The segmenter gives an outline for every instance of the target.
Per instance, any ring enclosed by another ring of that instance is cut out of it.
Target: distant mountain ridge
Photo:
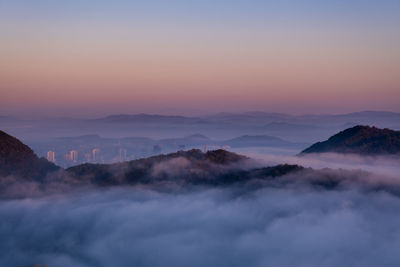
[[[221,144],[230,146],[231,147],[286,147],[303,146],[305,144],[290,142],[274,136],[264,135],[244,135],[238,137],[221,142]]]
[[[195,149],[119,163],[109,164],[83,164],[64,170],[36,156],[31,149],[12,136],[0,131],[0,198],[15,197],[26,197],[45,194],[93,188],[92,186],[122,186],[126,185],[155,190],[165,191],[170,190],[190,190],[196,188],[230,186],[240,190],[251,190],[266,187],[280,187],[288,185],[294,188],[301,184],[323,190],[341,189],[355,183],[363,185],[368,190],[385,190],[399,196],[400,188],[385,184],[365,183],[367,172],[325,169],[321,170],[315,170],[297,165],[283,164],[264,168],[260,163],[241,155],[220,149],[203,153],[200,149]],[[344,131],[339,136],[354,136],[354,132],[366,131],[371,133],[384,131],[387,135],[392,136],[393,131],[386,129],[377,129],[373,127],[359,126]]]
[[[225,118],[233,119],[236,118],[269,118],[274,121],[279,122],[285,121],[291,119],[312,118],[319,117],[323,118],[332,117],[340,118],[345,117],[353,118],[360,117],[369,117],[374,116],[387,117],[391,117],[400,118],[400,113],[396,112],[380,111],[364,110],[366,111],[353,112],[349,113],[337,114],[315,114],[295,115],[283,113],[254,111],[250,112],[238,113],[224,112],[203,116],[170,115],[152,114],[145,113],[129,114],[112,114],[105,117],[99,118],[93,120],[107,120],[111,121],[126,120],[148,120],[171,119],[176,119],[183,120],[194,119]]]
[[[365,111],[343,114],[317,114],[299,115],[254,111],[256,112],[232,113],[225,113],[193,116],[189,114],[182,113],[177,115],[145,114],[120,114],[90,118],[36,118],[6,121],[0,119],[0,128],[5,129],[22,138],[41,155],[49,149],[43,144],[35,145],[44,139],[57,138],[63,136],[81,136],[89,134],[96,134],[113,138],[120,138],[124,136],[144,136],[156,140],[181,136],[188,136],[194,133],[201,133],[213,139],[223,140],[245,135],[265,135],[276,136],[291,142],[311,144],[322,138],[327,139],[331,134],[355,125],[374,125],[381,128],[388,128],[400,131],[400,113],[377,111]],[[45,147],[43,151],[39,146]]]
[[[263,127],[267,130],[276,131],[301,131],[317,129],[318,127],[311,125],[294,123],[278,122],[272,122],[268,124]]]
[[[297,151],[305,148],[312,143],[291,142],[277,137],[266,135],[240,135],[232,139],[222,140],[212,139],[202,134],[194,133],[178,137],[158,139],[137,136],[117,138],[108,137],[92,134],[77,136],[52,138],[48,138],[41,142],[34,142],[30,143],[33,149],[40,155],[45,156],[48,150],[55,151],[57,163],[63,167],[68,167],[88,162],[83,155],[92,153],[92,149],[97,148],[101,150],[102,162],[107,163],[112,163],[123,160],[129,160],[148,157],[161,153],[165,154],[175,152],[179,150],[202,149],[206,147],[213,150],[220,148],[235,148],[258,147],[284,148],[296,150]],[[65,160],[62,156],[72,150],[77,150],[79,154],[78,161],[74,162]],[[126,155],[122,160],[119,156],[119,149],[125,149]]]
[[[149,114],[141,113],[139,114],[124,114],[110,115],[106,117],[93,120],[92,121],[111,123],[161,123],[165,122],[174,123],[183,123],[194,122],[200,120],[200,118],[193,117],[177,116],[162,115],[154,114]]]
[[[268,112],[256,112],[232,113],[219,113],[205,116],[165,115],[143,114],[126,114],[112,115],[102,118],[89,120],[89,122],[96,123],[134,124],[140,124],[149,126],[155,123],[160,124],[173,124],[185,127],[189,125],[200,125],[203,127],[233,129],[243,127],[251,127],[248,129],[259,130],[258,134],[265,132],[278,132],[282,134],[289,132],[296,131],[312,132],[315,131],[324,132],[324,128],[329,127],[339,130],[342,126],[351,124],[356,125],[376,125],[380,127],[400,129],[400,113],[381,111],[364,111],[340,114],[319,114],[297,115]]]
[[[386,129],[381,129],[374,127],[358,125],[340,132],[334,135],[324,142],[318,142],[301,152],[304,154],[309,153],[322,153],[327,152],[346,153],[350,153],[366,155],[400,154],[400,131],[396,131],[385,128]]]

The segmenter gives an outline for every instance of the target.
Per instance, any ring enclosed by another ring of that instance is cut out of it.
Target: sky
[[[297,114],[312,113],[341,113],[364,110],[382,110],[400,112],[400,28],[400,1],[332,0],[321,1],[309,0],[300,1],[216,0],[191,1],[187,0],[105,1],[56,1],[0,0],[0,115],[12,115],[91,116],[115,113],[137,113],[141,112],[190,115],[225,111],[238,112],[254,110]]]

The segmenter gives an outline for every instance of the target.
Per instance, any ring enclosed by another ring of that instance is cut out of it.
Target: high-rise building
[[[100,149],[96,148],[92,150],[92,161],[95,162],[100,162]]]
[[[47,160],[54,163],[55,161],[55,152],[53,151],[48,151],[47,154]]]
[[[78,160],[78,151],[74,150],[71,150],[70,153],[70,160],[74,162],[77,162]]]
[[[127,150],[124,148],[120,148],[119,151],[119,157],[121,158],[119,158],[121,162],[126,161],[127,155]]]

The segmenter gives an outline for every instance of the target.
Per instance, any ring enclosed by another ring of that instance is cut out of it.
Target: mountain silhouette
[[[233,186],[241,190],[251,190],[266,186],[271,187],[280,187],[289,184],[302,184],[328,190],[338,188],[350,182],[360,184],[360,175],[363,177],[369,173],[340,170],[340,172],[331,169],[315,170],[297,165],[284,164],[273,166],[265,167],[247,157],[221,149],[212,151],[203,152],[199,149],[195,149],[113,164],[84,164],[72,167],[64,170],[42,158],[38,158],[30,148],[14,137],[0,131],[0,196],[20,197],[31,194],[50,192],[62,192],[79,188],[86,188],[90,185],[107,187],[128,185],[143,188],[159,190],[180,189],[187,190],[198,186],[202,187]],[[397,143],[398,132],[366,126],[358,126],[346,130],[330,138],[330,144],[336,144],[338,148],[343,143],[348,146],[361,143],[366,144],[365,149],[369,147],[371,142],[376,146],[382,143],[382,134],[386,142]],[[25,185],[28,180],[28,191],[20,191]],[[386,188],[397,194],[399,188]],[[372,191],[382,187],[371,187]],[[34,188],[33,192],[30,188]]]
[[[400,154],[400,131],[395,131],[387,128],[381,129],[374,127],[358,125],[347,129],[334,135],[324,142],[318,142],[301,152],[304,153],[322,153],[326,152],[347,153],[351,153],[363,155],[373,155],[396,154]]]
[[[36,155],[31,148],[24,144],[16,138],[0,130],[0,177],[12,177],[17,181],[21,179],[43,183],[50,182],[59,179],[67,183],[83,184],[87,183],[106,186],[122,184],[137,184],[152,185],[160,183],[173,183],[179,185],[189,184],[194,185],[221,185],[247,181],[254,179],[281,176],[290,172],[304,169],[296,165],[281,165],[263,168],[254,165],[248,157],[221,149],[204,152],[198,149],[183,151],[114,164],[83,164],[69,168],[65,170]],[[50,173],[59,170],[52,177]],[[199,139],[203,136],[194,136]]]
[[[261,168],[257,166],[247,157],[221,149],[204,153],[200,150],[195,149],[187,151],[179,151],[171,154],[155,156],[123,163],[109,164],[84,164],[72,167],[66,170],[75,180],[83,179],[91,183],[104,186],[128,184],[133,185],[145,185],[153,187],[159,185],[162,187],[166,184],[179,186],[188,185],[205,185],[212,186],[229,185],[253,181],[270,180],[276,177],[303,170],[304,168],[300,166],[287,164]]]
[[[4,177],[7,176],[13,176],[30,180],[41,180],[48,172],[57,170],[60,168],[43,158],[39,158],[33,151],[31,148],[24,144],[16,138],[0,130],[0,176]]]

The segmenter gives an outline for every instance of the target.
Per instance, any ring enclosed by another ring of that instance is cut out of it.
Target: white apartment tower
[[[55,152],[53,151],[48,151],[47,154],[47,160],[54,163],[55,161]]]
[[[78,160],[78,151],[74,150],[71,150],[70,153],[70,160],[74,162],[77,162]]]

